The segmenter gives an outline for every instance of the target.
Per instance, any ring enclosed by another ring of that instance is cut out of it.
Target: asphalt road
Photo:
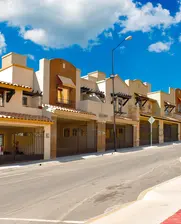
[[[179,160],[181,156],[181,144],[179,145],[149,149],[132,152],[117,153],[109,156],[103,156],[95,159],[81,160],[74,162],[67,162],[54,165],[47,165],[37,166],[29,169],[25,168],[10,170],[0,171],[0,223],[5,224],[50,223],[82,223],[91,218],[129,202],[136,200],[139,194],[144,190],[177,176],[181,175],[181,164]]]

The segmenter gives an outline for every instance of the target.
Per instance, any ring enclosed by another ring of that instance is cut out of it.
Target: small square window
[[[70,137],[70,128],[65,128],[63,132],[64,137],[66,137],[66,138]]]
[[[27,97],[23,97],[22,101],[23,105],[23,106],[27,106],[28,105],[28,101]]]

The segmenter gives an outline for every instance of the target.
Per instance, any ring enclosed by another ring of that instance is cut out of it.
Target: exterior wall
[[[16,83],[16,84],[28,86],[32,88],[33,86],[33,79],[34,73],[32,69],[23,68],[15,66],[13,66],[1,71],[0,72],[0,81],[2,81],[12,83]]]
[[[42,110],[37,108],[25,107],[22,105],[22,91],[18,90],[16,90],[14,95],[13,95],[11,99],[7,104],[6,99],[6,95],[5,93],[4,103],[4,107],[0,107],[0,111],[7,112],[11,112],[20,113],[36,115],[42,115]]]
[[[97,123],[97,151],[100,152],[104,152],[106,148],[106,124],[104,123],[99,123],[101,122]]]
[[[173,88],[169,88],[169,93],[167,93],[160,91],[152,92],[148,94],[149,97],[153,99],[157,100],[157,104],[155,104],[155,109],[154,107],[155,115],[160,116],[164,116],[166,115],[164,110],[165,110],[164,102],[167,101],[165,102],[169,102],[174,105],[175,105],[175,90]],[[169,116],[173,116],[174,112],[175,114],[175,109],[174,109]]]
[[[49,101],[51,105],[58,105],[57,102],[57,77],[58,73],[60,75],[71,79],[75,85],[76,86],[77,77],[76,74],[76,70],[75,66],[64,60],[60,59],[54,59],[50,60],[50,83],[49,90],[50,88],[49,97]],[[76,91],[75,89],[71,89],[70,96],[70,101],[76,102]],[[65,64],[65,68],[63,68],[63,64]]]
[[[154,92],[148,93],[148,97],[150,97],[152,99],[156,100],[155,104],[154,102],[152,106],[152,111],[153,115],[158,116],[160,116],[161,112],[161,106],[162,102],[161,104],[161,98],[162,100],[161,95],[159,91],[158,92]]]
[[[97,88],[96,82],[92,81],[93,80],[89,80],[82,78],[80,80],[80,87],[84,87],[83,86],[96,90]]]
[[[115,93],[121,92],[121,93],[125,94],[129,94],[129,89],[126,83],[118,76],[116,76],[114,82]],[[112,79],[107,79],[106,84],[106,102],[110,104],[111,104],[112,99],[111,95],[112,91]],[[128,107],[130,99],[127,104],[123,107],[123,112],[127,113],[126,114],[125,116],[128,116]]]
[[[15,66],[13,66],[13,76],[12,83],[16,83],[22,85],[28,86],[32,88],[33,88],[33,79],[34,73],[32,69],[23,68]]]
[[[129,92],[127,93],[133,97],[128,101],[128,112],[132,118],[136,119],[137,121],[139,118],[139,112],[140,114],[139,106],[137,105],[135,105],[136,100],[135,99],[135,95],[133,94],[138,93],[147,96],[148,93],[150,92],[151,86],[149,83],[144,83],[139,80],[125,80],[125,82],[128,86],[128,87]],[[145,104],[145,108],[147,106],[148,102]]]
[[[95,115],[96,113],[97,119],[97,120],[101,122],[110,121],[112,120],[113,112],[112,105],[107,103],[101,103],[89,100],[84,100],[79,102],[79,108],[85,111],[94,113]]]
[[[6,69],[1,71],[0,69],[0,81],[12,83],[13,81],[13,67],[10,67]]]
[[[80,95],[81,82],[80,84],[81,81],[79,80],[81,80],[80,75],[81,75],[81,71],[78,69],[76,69],[76,94],[75,92],[76,97],[75,98],[76,102],[75,106],[77,110],[81,96]]]
[[[164,141],[164,124],[163,120],[159,120],[159,142],[161,145]]]
[[[52,117],[53,121],[53,124],[51,126],[51,157],[52,159],[56,158],[57,150],[57,119],[56,117]]]
[[[175,92],[175,103],[176,105],[175,112],[180,114],[181,116],[181,106],[180,108],[180,112],[179,109],[179,105],[181,105],[181,100],[180,102],[181,96],[181,89],[176,89]]]
[[[105,80],[105,76],[106,77],[105,73],[98,71],[93,71],[95,72],[88,73],[87,78],[88,76],[88,80],[92,80],[94,82]]]
[[[2,59],[2,68],[5,68],[13,64],[20,65],[26,67],[26,64],[27,56],[22,55],[14,53],[13,54],[12,52],[8,54],[3,56]]]
[[[39,68],[40,70],[36,74],[36,78],[39,84],[39,86],[42,93],[43,91],[43,104],[49,104],[50,102],[50,61],[45,59],[41,59],[39,63]]]
[[[51,127],[50,125],[46,125],[45,127],[44,125],[44,134],[45,132],[44,137],[44,159],[47,160],[51,158]]]

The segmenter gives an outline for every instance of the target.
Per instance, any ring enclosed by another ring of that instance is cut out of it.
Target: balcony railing
[[[74,108],[75,106],[75,101],[62,99],[58,99],[57,101],[57,105],[65,107],[70,107]]]

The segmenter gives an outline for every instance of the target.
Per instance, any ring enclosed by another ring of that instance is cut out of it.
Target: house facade
[[[113,103],[112,82],[112,78],[107,78],[105,73],[98,71],[89,73],[85,76],[81,76],[81,71],[68,61],[59,58],[51,59],[41,59],[39,62],[39,70],[36,72],[26,66],[26,56],[11,53],[2,57],[2,67],[0,71],[0,145],[3,149],[0,158],[0,163],[12,161],[14,157],[18,161],[33,159],[46,159],[91,152],[103,152],[114,148],[113,121]],[[165,93],[161,91],[151,92],[151,84],[143,82],[139,80],[122,80],[117,74],[115,77],[115,92],[114,99],[116,107],[116,141],[117,148],[127,148],[146,145],[150,145],[150,124],[148,120],[151,116],[155,118],[152,131],[152,140],[154,144],[172,141],[177,141],[181,139],[181,90],[169,88],[169,93]],[[18,147],[19,152],[16,153]]]
[[[15,53],[11,53],[2,57],[2,67],[0,71],[0,150],[1,148],[0,164],[9,162],[39,159],[49,159],[50,157],[51,124],[53,123],[49,118],[45,116],[41,104],[42,104],[41,100],[42,96],[40,92],[34,92],[34,81],[35,75],[33,70],[26,65],[26,57]]]

